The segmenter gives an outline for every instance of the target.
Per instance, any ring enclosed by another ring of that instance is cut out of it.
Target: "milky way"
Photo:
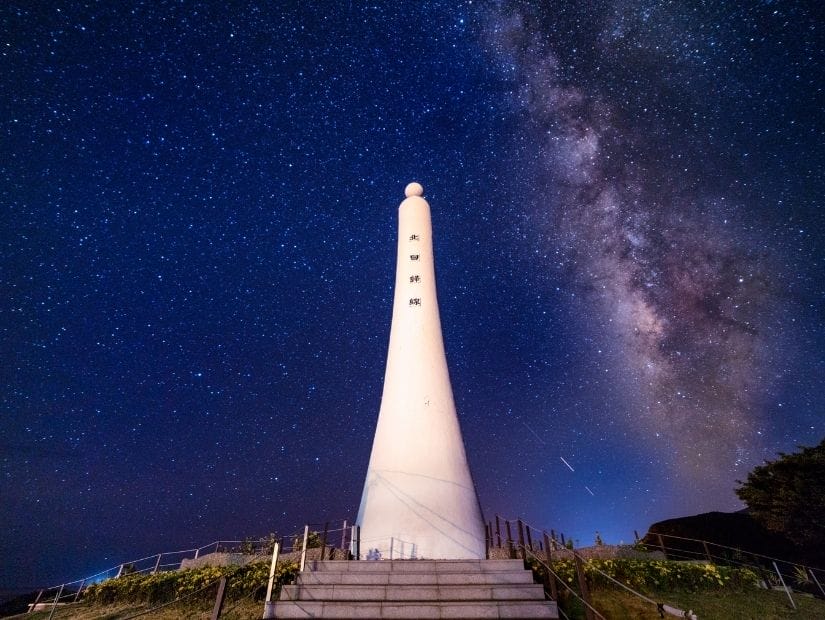
[[[511,101],[525,128],[535,136],[532,186],[546,189],[532,220],[543,223],[548,245],[562,249],[564,263],[597,311],[591,318],[619,339],[621,373],[636,412],[624,420],[649,446],[664,446],[664,462],[690,480],[724,480],[759,447],[760,396],[773,379],[769,349],[776,344],[771,335],[777,292],[768,256],[750,245],[766,232],[746,229],[745,214],[689,168],[704,172],[703,163],[691,160],[689,153],[705,150],[702,135],[678,135],[665,118],[667,114],[690,115],[702,108],[687,101],[645,102],[641,118],[623,107],[621,92],[597,80],[565,77],[565,67],[555,51],[559,37],[547,32],[537,11],[516,7],[501,7],[488,28],[490,46],[503,74],[515,85]],[[595,62],[615,63],[614,69],[634,72],[624,64],[628,57],[614,49],[615,26],[608,23],[591,44],[600,50]],[[665,160],[658,160],[656,135],[672,138]],[[679,150],[682,143],[690,144],[683,158]],[[647,92],[629,94],[644,100]]]

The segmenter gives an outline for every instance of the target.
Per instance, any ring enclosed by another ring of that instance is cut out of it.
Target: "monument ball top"
[[[410,197],[416,196],[420,197],[423,196],[424,190],[422,185],[416,182],[412,182],[407,185],[405,189],[405,196],[409,198]]]

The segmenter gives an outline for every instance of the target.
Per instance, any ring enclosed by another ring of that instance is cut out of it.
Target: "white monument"
[[[410,183],[405,190],[406,198],[399,207],[399,229],[394,304],[382,400],[368,469],[357,520],[361,533],[360,549],[362,557],[388,559],[411,558],[446,559],[485,559],[485,528],[477,496],[468,465],[452,393],[443,343],[436,293],[430,209],[419,183]]]

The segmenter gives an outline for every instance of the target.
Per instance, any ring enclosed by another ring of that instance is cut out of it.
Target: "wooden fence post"
[[[547,575],[549,584],[551,598],[554,600],[558,600],[558,594],[555,576],[551,571],[552,567],[552,555],[550,543],[546,531],[543,534],[546,558],[546,562],[548,567],[548,573]]]
[[[512,534],[509,520],[506,520],[505,523],[507,534],[508,557],[511,559],[514,559],[514,548]]]
[[[517,522],[518,539],[521,557],[523,560],[527,560],[527,555],[525,546],[524,527],[522,520],[518,517]]]
[[[659,534],[658,533],[656,534],[659,544],[661,550],[664,555],[665,559],[668,559],[668,557],[666,549],[663,541],[663,537]]]
[[[583,566],[580,555],[578,553],[574,553],[574,561],[579,585],[582,598],[586,604],[585,607],[585,612],[586,620],[596,620],[593,612],[591,608],[592,604],[592,600],[589,591]]]
[[[492,537],[492,527],[491,523],[485,523],[485,559],[490,559],[490,553]]]
[[[212,613],[211,620],[219,620],[224,601],[227,580],[225,576],[221,577],[217,594],[214,607]]]
[[[320,557],[320,561],[324,560],[327,537],[329,526],[329,522],[326,522],[324,526],[324,532],[323,530],[321,549]]]

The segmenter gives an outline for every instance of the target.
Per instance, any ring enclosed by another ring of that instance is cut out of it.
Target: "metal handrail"
[[[606,573],[593,564],[591,568],[609,580],[638,598],[656,607],[657,611],[668,613],[677,617],[686,618],[696,620],[697,616],[691,612],[688,612],[654,600],[635,590]],[[545,561],[538,557],[532,549],[524,545],[516,544],[517,548],[523,550],[525,559],[528,553],[550,573],[555,577],[558,583],[560,583],[571,593],[592,611],[600,618],[605,619],[592,605],[588,603],[571,588],[565,582]],[[582,561],[587,561],[580,555],[573,551],[573,555]]]
[[[606,620],[602,614],[586,601],[574,590],[544,561],[534,554],[533,550],[532,550],[527,547],[518,545],[525,553],[530,553],[536,561],[540,563],[562,586],[583,604],[596,614],[601,620]]]
[[[820,571],[825,572],[824,568],[807,565],[762,554],[739,548],[729,546],[705,540],[660,533],[648,531],[640,540],[642,540],[649,534],[652,536],[660,536],[664,538],[669,538],[710,545],[731,551],[735,553],[744,554],[765,559],[771,561],[776,561],[795,566],[799,566],[807,569],[811,568]],[[646,545],[655,547],[655,544],[642,543]],[[678,551],[687,553],[689,551],[679,549]]]

